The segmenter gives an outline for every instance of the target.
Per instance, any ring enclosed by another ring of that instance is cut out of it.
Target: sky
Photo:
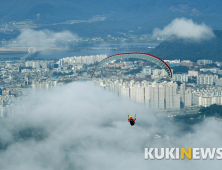
[[[174,124],[168,121],[163,117],[166,113],[153,109],[146,108],[127,99],[117,97],[116,95],[99,87],[88,81],[89,82],[75,82],[49,90],[41,90],[33,89],[29,91],[29,95],[25,104],[21,106],[16,115],[0,120],[0,139],[2,144],[8,144],[7,148],[0,151],[0,170],[7,170],[15,169],[20,170],[49,170],[90,169],[94,170],[103,169],[119,169],[123,170],[128,169],[155,169],[160,170],[164,169],[168,170],[181,169],[218,169],[221,165],[220,161],[216,160],[144,160],[144,148],[157,147],[166,147],[170,145],[172,147],[221,147],[221,124],[218,123],[211,119],[207,119],[198,127],[194,127],[196,133],[182,135],[177,130],[179,125]],[[135,126],[131,127],[127,120],[127,113],[133,116],[137,111],[137,118]],[[32,134],[30,138],[20,138],[19,134],[29,133],[30,128]],[[164,133],[170,136],[170,143],[164,138]],[[153,136],[161,133],[162,137],[154,140]]]

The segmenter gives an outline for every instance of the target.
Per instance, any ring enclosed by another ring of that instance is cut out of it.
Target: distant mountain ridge
[[[150,53],[164,59],[174,60],[172,59],[190,60],[196,62],[197,60],[204,59],[209,59],[215,61],[221,61],[222,63],[222,31],[220,30],[214,30],[215,37],[210,40],[206,40],[199,42],[190,41],[182,39],[175,39],[167,40],[158,45],[155,49],[153,49]]]
[[[210,2],[207,0],[179,0],[181,1],[173,0],[169,1],[163,0],[108,0],[83,0],[79,1],[75,0],[34,0],[30,1],[24,0],[0,0],[0,20],[7,21],[13,21],[17,22],[29,19],[33,20],[37,23],[42,24],[47,24],[59,22],[63,22],[67,20],[77,20],[90,19],[96,15],[102,15],[106,16],[107,20],[113,21],[113,30],[117,24],[122,30],[127,29],[135,29],[139,27],[143,28],[137,31],[137,33],[144,33],[148,31],[152,31],[154,27],[158,27],[162,28],[176,18],[181,17],[191,18],[196,22],[200,23],[204,22],[205,24],[209,25],[215,29],[222,29],[222,12],[221,8],[222,4],[222,0],[215,0]],[[106,29],[106,23],[100,23],[102,29]],[[40,14],[38,20],[37,14]]]

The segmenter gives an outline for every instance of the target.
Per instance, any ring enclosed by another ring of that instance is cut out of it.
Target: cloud
[[[182,161],[161,160],[161,161],[144,160],[144,148],[157,146],[161,147],[165,147],[169,146],[169,142],[162,137],[159,139],[153,139],[153,135],[163,133],[160,135],[168,134],[170,137],[170,145],[174,147],[220,147],[222,139],[221,132],[221,124],[216,123],[215,120],[206,120],[199,128],[199,132],[190,135],[178,136],[175,132],[178,127],[165,119],[160,111],[145,108],[144,105],[140,105],[125,99],[121,99],[112,93],[94,85],[90,82],[76,82],[50,90],[45,90],[39,91],[31,90],[29,96],[24,104],[20,108],[20,112],[13,116],[8,118],[1,119],[0,128],[0,139],[1,143],[0,158],[0,166],[2,170],[9,170],[13,169],[22,170],[26,170],[30,169],[37,170],[53,170],[62,169],[66,170],[73,169],[89,169],[93,170],[104,169],[155,169],[159,170],[186,169],[219,169],[221,165],[220,161],[215,160],[207,161],[190,161],[186,160]],[[127,113],[133,115],[138,111],[136,125],[132,128],[127,121]]]
[[[62,47],[66,46],[70,43],[71,43],[75,42],[79,40],[78,36],[73,34],[69,31],[55,32],[47,30],[42,30],[38,31],[31,29],[23,29],[20,34],[16,39],[12,40],[14,42],[10,44],[7,46],[22,47]]]
[[[165,26],[163,30],[158,29],[160,28],[155,28],[153,32],[153,34],[159,35],[174,36],[178,37],[179,38],[195,40],[205,39],[209,39],[214,37],[214,34],[211,28],[202,23],[203,24],[198,24],[193,22],[191,19],[181,18],[177,18],[173,20],[169,25]]]

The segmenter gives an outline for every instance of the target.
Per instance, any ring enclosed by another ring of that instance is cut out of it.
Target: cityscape
[[[0,5],[0,170],[114,170],[142,169],[165,170],[184,170],[188,169],[203,170],[220,170],[222,157],[222,48],[222,2],[218,0],[211,1],[205,0],[199,1],[183,0],[179,1],[151,0],[111,0],[84,0],[80,1],[60,0],[38,0],[26,1],[22,0],[12,1],[1,0]]]
[[[220,70],[221,62],[213,62],[217,68],[209,68],[209,65],[212,65],[212,60],[199,60],[195,63],[189,60],[183,60],[178,59],[174,60],[164,60],[168,65],[172,67],[172,73],[175,68],[182,66],[191,69],[181,74],[173,74],[171,79],[168,77],[166,71],[162,69],[158,69],[154,66],[146,61],[139,60],[135,61],[116,61],[104,65],[102,69],[95,73],[98,78],[94,78],[92,79],[95,84],[115,93],[122,98],[129,98],[135,102],[144,104],[148,108],[155,108],[163,111],[172,112],[175,114],[184,114],[192,112],[197,113],[200,107],[207,107],[214,104],[221,105],[222,103],[222,95],[221,91],[222,80],[221,76],[222,70]],[[20,97],[24,95],[29,88],[50,89],[75,81],[81,81],[85,79],[90,80],[90,75],[93,68],[100,61],[108,57],[108,56],[104,54],[99,55],[66,57],[58,60],[29,60],[25,61],[19,60],[1,60],[1,103],[0,116],[5,117],[12,115],[10,107],[19,104]],[[138,71],[139,67],[141,71],[130,74],[124,74],[134,70]]]

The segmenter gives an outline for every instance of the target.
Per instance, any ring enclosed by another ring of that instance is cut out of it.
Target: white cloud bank
[[[23,29],[20,34],[17,38],[12,41],[15,42],[10,44],[7,46],[26,47],[50,47],[65,46],[70,42],[74,42],[79,40],[77,39],[79,39],[77,35],[75,35],[69,31],[55,32],[47,30],[41,30],[37,31],[32,29]]]
[[[3,170],[68,170],[78,169],[87,170],[123,170],[136,169],[141,170],[145,169],[166,170],[179,170],[191,169],[200,170],[221,168],[221,160],[215,160],[144,160],[144,148],[169,146],[168,142],[163,139],[153,139],[152,136],[162,131],[163,135],[167,133],[170,137],[170,143],[175,147],[221,147],[222,135],[222,126],[214,121],[208,121],[199,127],[199,132],[186,136],[178,136],[174,132],[178,127],[160,118],[161,116],[150,109],[146,109],[143,105],[138,105],[132,102],[125,100],[121,100],[116,97],[110,92],[104,90],[100,87],[95,87],[91,82],[76,82],[48,91],[31,91],[33,94],[29,97],[32,103],[31,108],[25,105],[20,111],[18,115],[0,120],[0,142],[9,144],[5,149],[0,149],[0,169]],[[138,110],[136,125],[132,128],[127,121],[126,111],[133,116]],[[34,137],[26,138],[18,138],[16,134],[23,131],[20,135],[29,134],[39,136],[43,133],[46,136],[40,139]],[[38,130],[33,132],[28,131],[33,128]]]
[[[196,40],[207,39],[209,39],[214,37],[214,34],[211,28],[202,23],[201,25],[194,23],[191,19],[181,18],[177,18],[173,20],[169,25],[165,26],[163,30],[156,28],[154,29],[153,34],[159,35],[174,36],[178,37],[179,38]]]

